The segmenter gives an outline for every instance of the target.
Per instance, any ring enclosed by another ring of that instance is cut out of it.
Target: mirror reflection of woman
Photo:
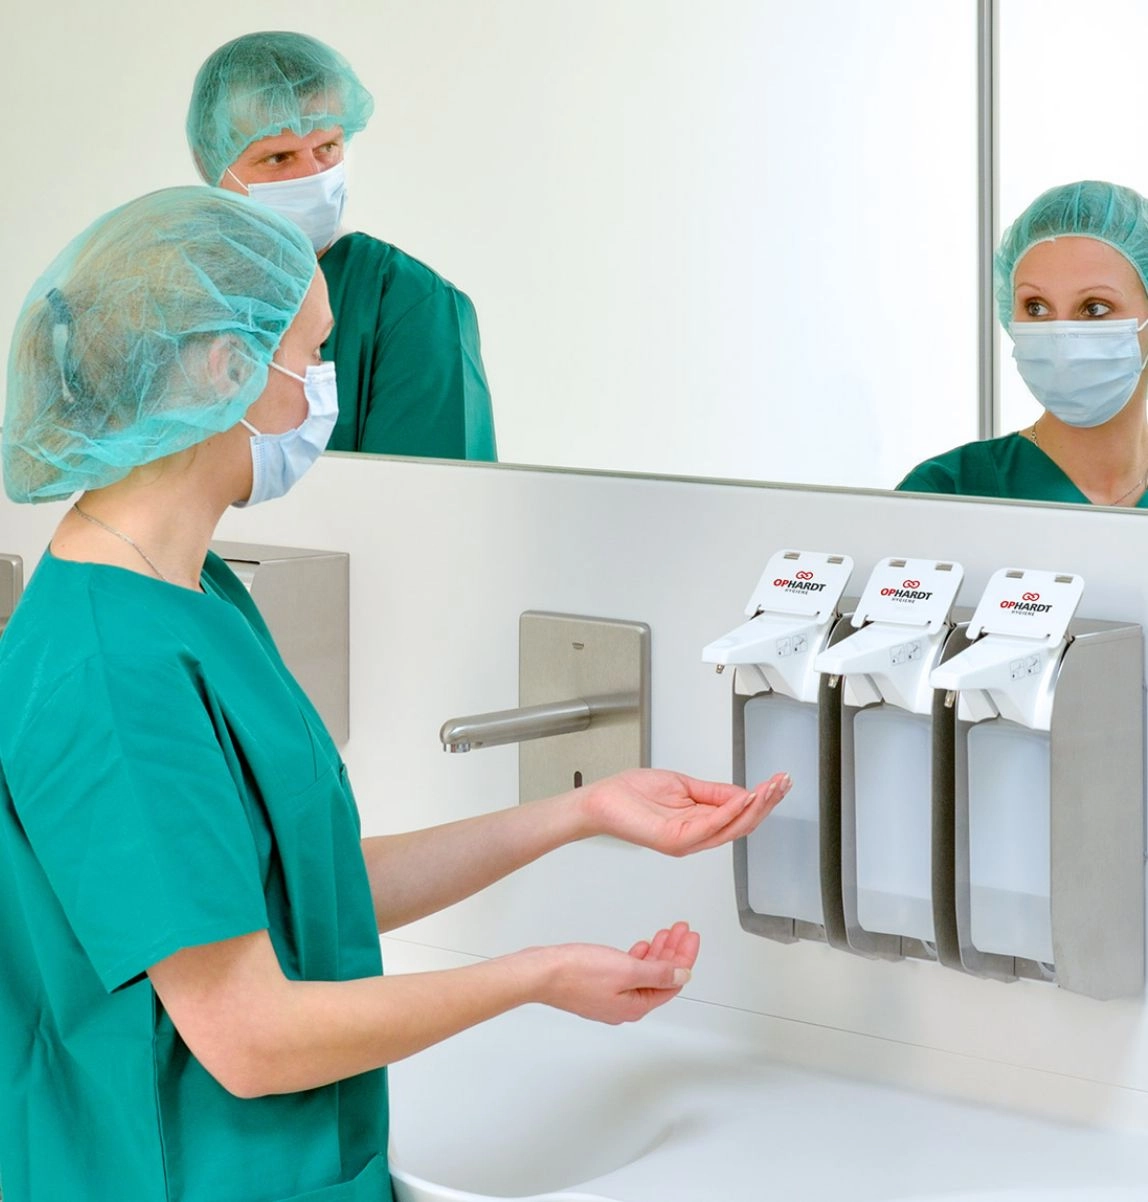
[[[918,464],[897,487],[909,491],[1148,508],[1148,420],[1146,414],[1148,347],[1148,201],[1132,189],[1101,181],[1084,181],[1052,188],[1037,198],[1005,233],[993,263],[998,316],[1011,337],[1016,368],[1044,411],[1031,425],[1003,437],[967,444]]]

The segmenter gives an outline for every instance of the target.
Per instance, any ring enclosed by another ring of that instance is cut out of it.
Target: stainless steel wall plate
[[[531,801],[579,787],[619,771],[650,765],[650,628],[642,623],[526,610],[519,619],[519,706],[527,707],[576,698],[589,701],[594,715],[587,729],[519,743],[519,802]]]

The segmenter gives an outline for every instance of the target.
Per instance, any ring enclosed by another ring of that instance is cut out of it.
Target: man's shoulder
[[[357,275],[375,275],[389,284],[404,284],[412,288],[428,292],[440,289],[454,289],[454,285],[426,263],[393,244],[362,232],[353,232],[340,237],[325,254],[321,262],[326,270],[332,267],[341,271],[353,272]]]

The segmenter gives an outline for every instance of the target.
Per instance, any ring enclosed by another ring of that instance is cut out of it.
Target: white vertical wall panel
[[[999,181],[999,218],[1002,231],[1041,193],[1052,186],[1084,179],[1111,180],[1148,195],[1148,161],[1135,128],[1143,100],[1143,51],[1148,38],[1148,7],[1138,0],[1109,0],[1100,8],[1087,10],[1071,0],[998,0],[999,62],[998,97]],[[1042,411],[1021,380],[1011,359],[1012,342],[1002,335],[1000,433],[1024,427],[1036,419]]]

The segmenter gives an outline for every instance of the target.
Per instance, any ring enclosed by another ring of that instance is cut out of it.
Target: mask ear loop
[[[248,185],[246,184],[236,176],[229,166],[225,170],[226,174],[231,176],[232,179],[243,189],[245,194],[250,195],[250,190]]]
[[[269,368],[276,370],[285,375],[306,384],[306,378],[297,374],[284,367],[272,359],[268,363]],[[257,436],[262,436],[262,432],[258,430],[244,418],[239,422],[253,434]]]

